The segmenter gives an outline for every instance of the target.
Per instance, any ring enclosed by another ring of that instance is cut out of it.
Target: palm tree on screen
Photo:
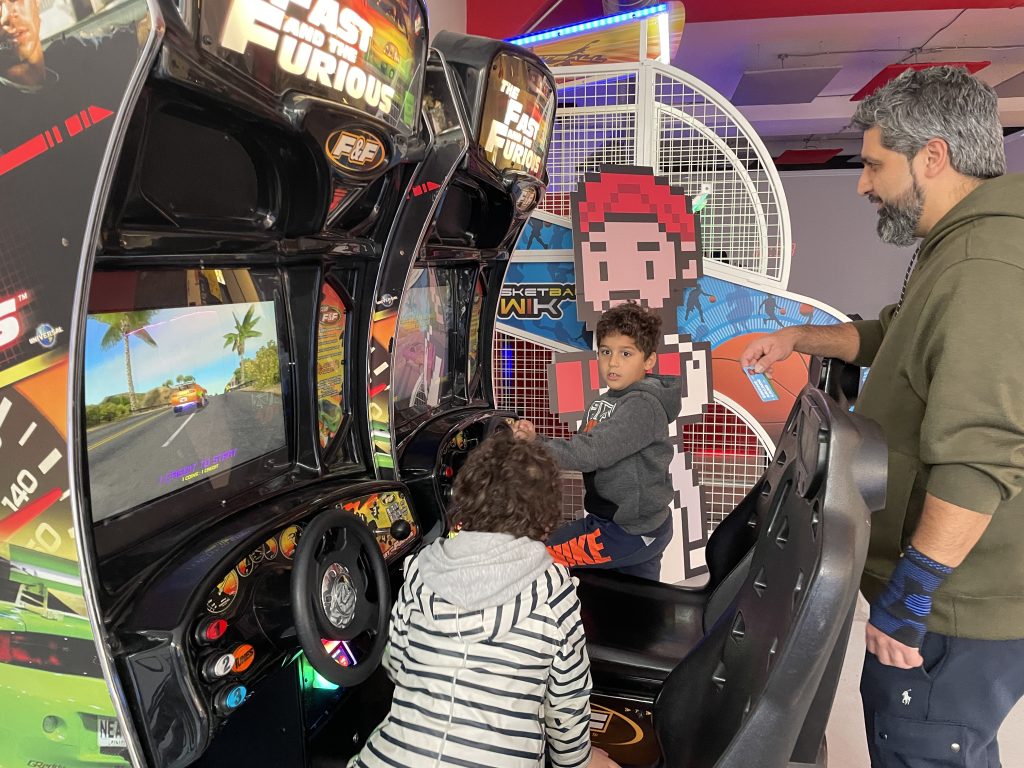
[[[235,324],[234,332],[224,334],[224,348],[230,348],[239,355],[239,385],[245,379],[243,360],[247,340],[262,336],[262,333],[254,329],[261,319],[254,316],[255,306],[251,305],[241,321],[232,312]]]
[[[123,346],[126,376],[131,411],[139,409],[134,385],[131,361],[130,339],[134,337],[153,347],[157,347],[157,343],[146,329],[156,312],[155,310],[101,313],[92,318],[109,327],[100,342],[102,348],[112,348],[120,342]]]

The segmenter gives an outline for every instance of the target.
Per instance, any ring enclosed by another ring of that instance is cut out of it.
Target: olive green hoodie
[[[925,237],[899,313],[893,318],[894,306],[884,308],[878,320],[854,323],[861,339],[857,364],[872,366],[856,411],[879,422],[889,442],[887,507],[873,517],[870,549],[861,586],[866,597],[872,601],[884,587],[900,555],[916,530],[927,491],[941,500],[993,517],[989,527],[969,555],[935,594],[927,629],[943,634],[984,639],[1024,639],[1024,482],[1024,175],[1012,175],[986,181],[950,210]]]

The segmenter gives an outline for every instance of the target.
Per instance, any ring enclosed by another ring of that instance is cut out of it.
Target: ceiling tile
[[[1009,98],[1024,97],[1024,72],[1021,73],[995,86],[995,91],[1000,98]]]
[[[808,67],[744,72],[731,99],[732,103],[737,106],[776,104],[788,104],[809,103],[815,99],[841,69],[841,67]]]

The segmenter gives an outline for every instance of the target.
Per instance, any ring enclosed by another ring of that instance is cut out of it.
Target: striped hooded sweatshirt
[[[544,768],[546,753],[555,768],[574,768],[588,765],[591,752],[589,735],[591,676],[575,583],[564,566],[553,563],[543,542],[503,534],[462,531],[457,537],[435,541],[412,560],[393,612],[384,665],[396,687],[390,712],[348,768],[475,766],[494,768]]]

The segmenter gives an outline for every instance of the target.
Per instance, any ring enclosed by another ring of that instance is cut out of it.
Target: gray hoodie
[[[666,521],[674,492],[669,470],[674,451],[669,439],[669,424],[678,416],[681,405],[681,379],[675,376],[650,375],[620,391],[610,390],[593,401],[577,434],[568,440],[548,439],[544,441],[563,468],[583,472],[586,491],[584,503],[586,511],[607,520],[612,520],[628,532],[639,535],[652,532]]]
[[[542,542],[501,534],[464,531],[452,539],[437,540],[412,560],[393,612],[389,643],[384,659],[385,669],[396,685],[391,711],[350,764],[350,768],[481,765],[493,768],[543,768],[546,752],[553,766],[571,768],[588,765],[590,757],[589,722],[590,668],[574,582],[564,566],[554,564]]]

